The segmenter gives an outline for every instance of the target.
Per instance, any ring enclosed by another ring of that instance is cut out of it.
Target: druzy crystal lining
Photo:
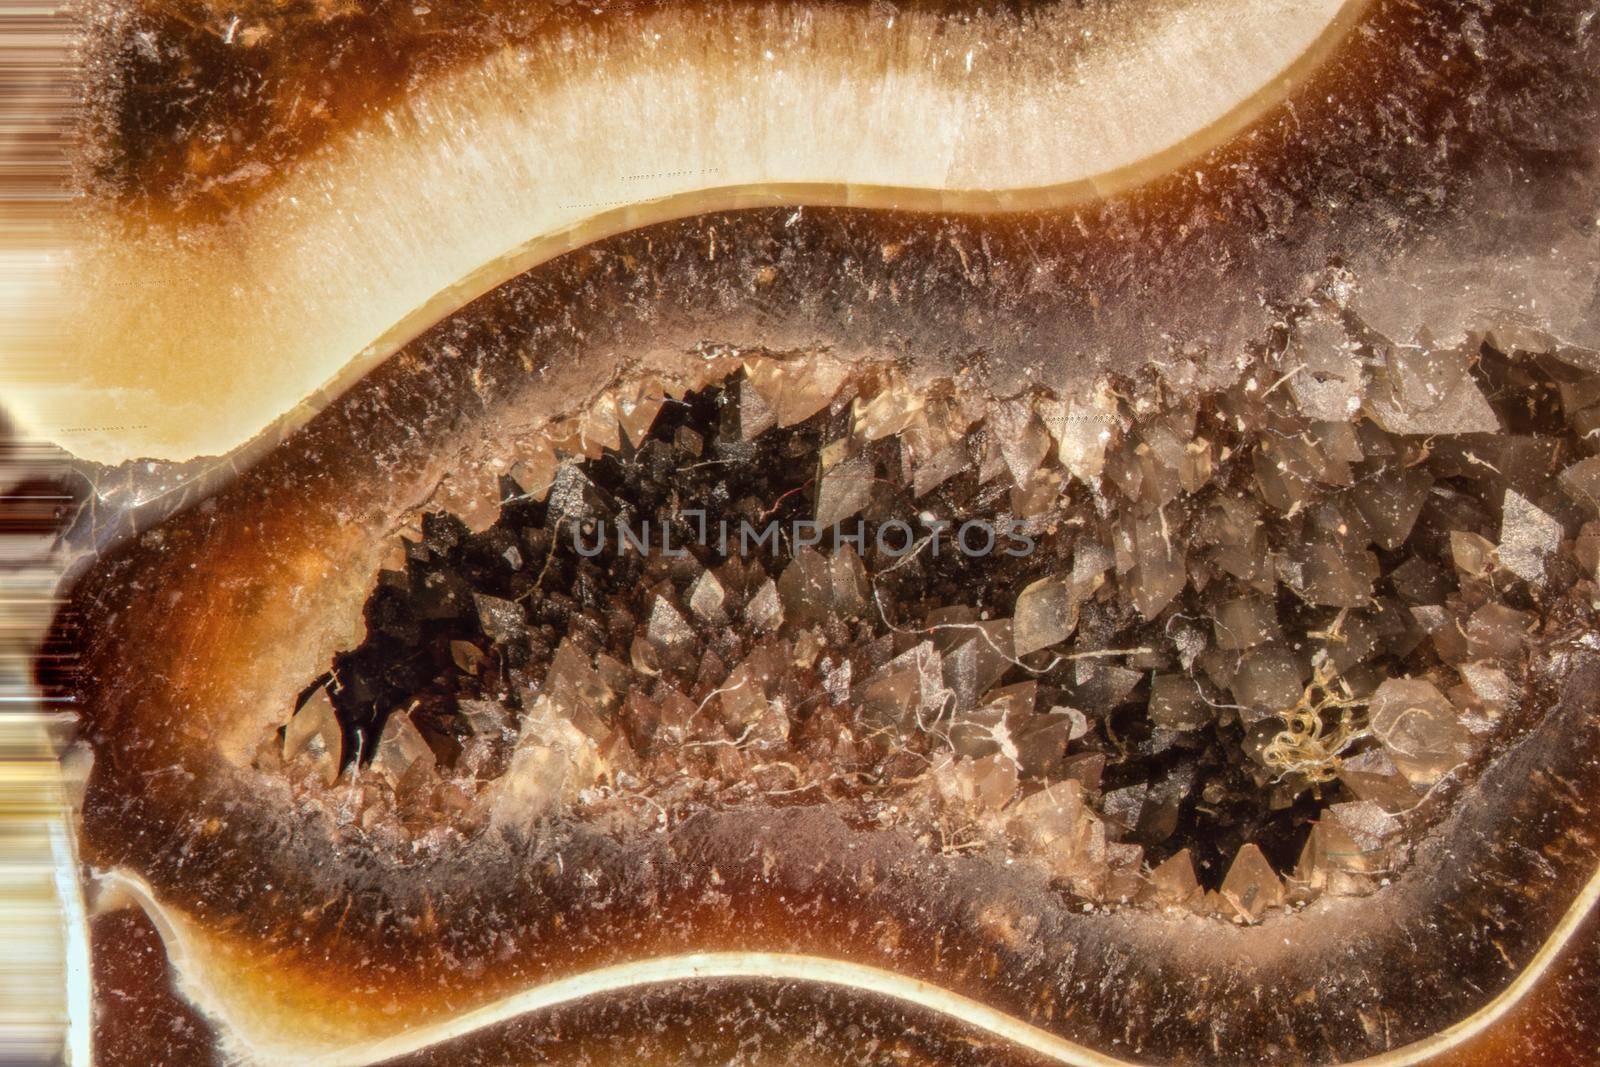
[[[256,758],[357,835],[393,841],[579,818],[628,829],[664,828],[702,808],[831,801],[864,825],[910,827],[935,851],[1004,853],[1043,866],[1063,889],[1090,902],[1178,906],[1246,923],[1325,894],[1364,894],[1380,888],[1488,751],[1519,729],[1529,641],[1587,609],[1558,595],[1596,561],[1595,474],[1580,445],[1595,400],[1589,378],[1550,358],[1330,341],[1338,321],[1313,307],[1296,322],[1283,351],[1224,391],[1160,400],[1145,382],[1104,378],[1074,395],[978,399],[955,378],[911,389],[890,366],[848,367],[823,353],[734,357],[698,387],[632,381],[445,488],[398,543],[366,607],[367,639],[337,656]],[[978,524],[1012,540],[951,542],[949,532]],[[718,528],[778,531],[755,542],[715,537]]]

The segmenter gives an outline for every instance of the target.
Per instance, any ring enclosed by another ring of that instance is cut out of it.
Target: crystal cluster
[[[936,850],[1005,850],[1038,865],[1061,888],[1088,901],[1182,908],[1245,923],[1325,893],[1370,893],[1406,860],[1412,843],[1518,714],[1528,656],[1561,610],[1589,611],[1600,541],[1600,480],[1583,435],[1600,423],[1600,386],[1552,358],[1399,346],[1347,334],[1335,314],[1312,306],[1227,388],[1165,391],[1160,379],[1091,381],[1072,391],[989,401],[954,379],[908,383],[888,366],[850,368],[828,357],[711,356],[700,383],[634,382],[459,479],[400,545],[367,605],[368,639],[339,656],[260,755],[314,794],[333,785],[361,832],[394,834],[529,825],[566,814],[659,828],[704,805],[831,800],[869,823],[903,826]],[[739,531],[777,531],[750,546]]]

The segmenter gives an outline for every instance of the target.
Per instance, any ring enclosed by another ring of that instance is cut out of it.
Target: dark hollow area
[[[625,736],[646,787],[689,769],[711,777],[709,796],[734,784],[738,768],[680,761],[664,723],[662,691],[702,710],[756,639],[740,609],[713,620],[690,611],[691,588],[703,570],[715,570],[734,605],[750,603],[767,579],[780,579],[795,560],[794,524],[817,513],[820,451],[851,434],[851,385],[811,419],[747,437],[742,431],[742,376],[664,405],[644,437],[591,460],[565,458],[547,495],[504,477],[498,522],[477,534],[447,512],[423,515],[420,541],[407,541],[405,571],[384,571],[365,608],[368,636],[301,697],[326,684],[345,736],[344,761],[371,760],[388,716],[406,708],[443,768],[453,765],[474,730],[462,702],[497,703],[513,723],[553,682],[546,676],[566,639],[620,691],[579,714]],[[1008,724],[1021,752],[1020,798],[1103,757],[1090,796],[1149,786],[1145,814],[1118,831],[1118,840],[1143,846],[1148,865],[1188,848],[1204,887],[1218,886],[1241,845],[1254,841],[1281,873],[1293,870],[1313,821],[1332,803],[1357,799],[1341,781],[1286,783],[1252,754],[1277,725],[1247,727],[1196,662],[1190,673],[1212,714],[1201,727],[1173,732],[1152,722],[1150,666],[1136,656],[1094,661],[1130,664],[1144,679],[1121,692],[1076,672],[1073,653],[1162,647],[1179,618],[1205,620],[1221,596],[1189,586],[1149,620],[1117,593],[1118,575],[1082,604],[1075,633],[1059,645],[995,667],[977,695],[953,693],[932,718],[890,723],[863,720],[862,689],[891,659],[944,630],[1009,618],[1029,582],[1071,570],[1075,547],[1117,518],[1080,481],[1067,482],[1049,515],[1014,515],[1010,476],[984,467],[986,427],[968,432],[973,462],[920,497],[913,495],[895,434],[857,446],[872,467],[871,495],[841,532],[862,528],[867,597],[852,610],[804,610],[805,583],[781,584],[783,618],[772,639],[793,644],[808,630],[821,645],[821,663],[794,668],[787,680],[787,735],[766,740],[767,758],[840,762],[838,781],[797,790],[784,803],[831,797],[870,806],[949,749],[974,759],[996,751],[979,729],[985,696],[1022,682],[1038,683],[1030,712]],[[1379,636],[1360,672],[1368,681],[1422,672],[1439,661],[1432,645],[1383,605],[1416,599],[1418,581],[1449,587],[1450,531],[1466,528],[1492,537],[1497,480],[1459,472],[1447,449],[1423,452],[1366,424],[1367,438],[1405,444],[1392,461],[1370,463],[1365,478],[1382,479],[1425,461],[1436,479],[1403,545],[1376,548]],[[1570,439],[1574,432],[1552,376],[1487,351],[1472,372],[1519,441]],[[1247,458],[1260,433],[1243,425],[1225,396],[1201,404],[1196,430],[1246,459],[1218,466],[1205,486],[1171,502],[1174,525],[1194,543],[1203,542],[1202,512],[1219,497],[1261,494]],[[1273,606],[1285,646],[1299,650],[1336,614],[1279,587]],[[654,603],[665,598],[692,634],[691,654],[639,662]],[[900,535],[886,532],[893,556],[877,544],[881,525],[906,522],[920,543],[947,520],[943,551],[899,555]],[[976,517],[1002,531],[994,552],[969,555],[949,540],[949,531]],[[734,724],[701,722],[688,730],[705,744],[740,743]],[[777,541],[738,551],[739,523],[778,529]],[[1052,709],[1082,710],[1090,728],[1072,739]],[[1004,552],[1012,522],[1026,522],[1031,551]],[[830,558],[856,543],[825,530],[817,549]],[[649,526],[649,553],[618,542],[619,527],[641,532]],[[846,754],[828,743],[843,727],[858,741]],[[504,753],[473,772],[488,778],[505,771]],[[823,668],[847,660],[846,691]],[[1507,594],[1529,609],[1537,600],[1524,588]],[[662,554],[662,530],[684,556]],[[716,531],[726,520],[733,542],[719,546]]]

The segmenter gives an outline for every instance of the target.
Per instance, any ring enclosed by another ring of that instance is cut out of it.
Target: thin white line
[[[1511,1011],[1539,982],[1571,940],[1580,925],[1590,916],[1600,898],[1600,869],[1590,878],[1534,957],[1505,989],[1481,1009],[1457,1023],[1431,1036],[1384,1054],[1349,1063],[1342,1067],[1410,1067],[1463,1044],[1491,1027]]]
[[[215,987],[205,979],[203,962],[189,943],[188,921],[164,909],[141,878],[121,870],[99,876],[107,889],[124,889],[150,916],[165,941],[182,989],[236,1041],[247,1060],[260,1064],[300,1064],[309,1067],[360,1067],[409,1054],[533,1012],[611,992],[678,981],[750,978],[816,983],[863,991],[921,1007],[1071,1067],[1137,1067],[1137,1062],[1105,1055],[949,989],[882,968],[827,957],[765,952],[705,952],[653,958],[601,968],[536,986],[452,1018],[373,1041],[317,1048],[247,1037],[226,1006],[210,995]],[[1377,1056],[1345,1063],[1346,1067],[1411,1067],[1468,1041],[1500,1021],[1539,982],[1600,899],[1599,870],[1588,881],[1544,944],[1516,979],[1479,1011],[1432,1036]]]
[[[60,817],[50,820],[50,838],[55,866],[55,881],[64,916],[68,1062],[71,1067],[92,1067],[92,977],[87,917],[78,870],[78,861],[63,804]]]
[[[401,1033],[377,1043],[333,1051],[305,1062],[317,1067],[356,1067],[411,1053],[425,1047],[462,1036],[509,1018],[605,993],[670,982],[738,978],[807,982],[867,991],[931,1010],[1076,1067],[1120,1067],[1126,1062],[1106,1056],[950,990],[881,968],[837,959],[780,953],[718,952],[661,957],[603,968],[542,985],[441,1023]]]

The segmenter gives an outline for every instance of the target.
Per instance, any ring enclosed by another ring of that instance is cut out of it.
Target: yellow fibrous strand
[[[1354,694],[1326,653],[1319,653],[1313,663],[1313,676],[1295,705],[1278,713],[1286,725],[1262,749],[1262,760],[1281,777],[1300,775],[1310,784],[1326,783],[1336,778],[1344,751],[1370,732],[1357,712],[1367,701]]]

